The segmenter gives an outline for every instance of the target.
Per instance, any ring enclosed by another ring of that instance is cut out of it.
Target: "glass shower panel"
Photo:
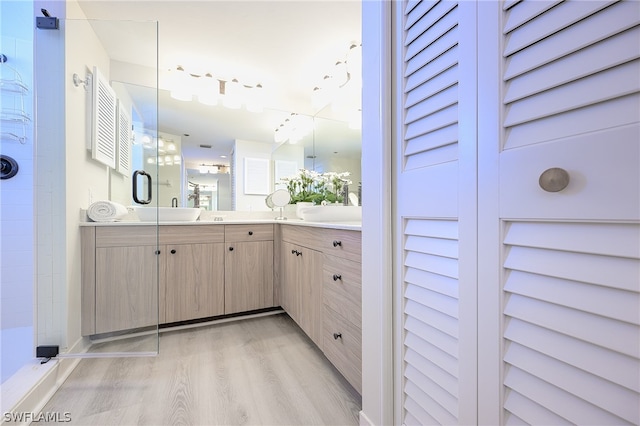
[[[50,282],[39,280],[39,289],[52,288],[54,302],[51,311],[51,326],[38,333],[38,345],[59,344],[61,357],[149,356],[157,354],[160,311],[161,254],[158,244],[158,220],[141,221],[135,211],[136,206],[157,207],[157,167],[152,163],[158,159],[158,91],[157,22],[84,20],[68,20],[59,22],[64,35],[63,47],[53,46],[63,52],[63,75],[40,76],[37,86],[54,85],[64,94],[64,113],[56,115],[54,111],[39,111],[39,119],[55,123],[50,140],[58,145],[58,165],[48,169],[43,165],[38,176],[39,181],[52,174],[53,190],[63,199],[53,207],[53,228],[61,227],[53,242],[56,253],[52,258],[54,273]],[[41,53],[43,61],[47,54],[38,48],[36,55],[36,67]],[[54,43],[45,35],[40,36],[44,45]],[[40,131],[38,140],[41,144],[44,136]]]

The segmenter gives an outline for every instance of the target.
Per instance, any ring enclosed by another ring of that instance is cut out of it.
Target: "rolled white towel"
[[[106,200],[104,201],[98,201],[91,204],[87,211],[88,216],[92,221],[99,222],[111,222],[116,221],[128,214],[127,208],[119,203]]]

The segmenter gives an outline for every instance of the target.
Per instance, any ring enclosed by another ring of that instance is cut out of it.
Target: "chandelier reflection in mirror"
[[[229,174],[230,169],[229,165],[219,164],[207,164],[203,163],[203,164],[198,165],[198,170],[200,174]]]
[[[145,155],[147,164],[156,164],[159,166],[168,166],[181,164],[182,158],[178,151],[180,151],[173,140],[165,140],[161,137],[157,138],[152,137],[147,134],[144,134],[141,139],[142,146],[148,153]]]
[[[352,42],[344,58],[339,59],[313,90],[312,99],[313,104],[319,111],[330,105],[331,109],[335,112],[346,118],[351,128],[358,129],[361,127],[361,104],[362,82],[362,45],[358,42]]]
[[[178,65],[175,69],[169,69],[170,91],[170,96],[176,100],[187,101],[193,101],[195,97],[200,103],[213,106],[219,103],[230,109],[238,109],[244,106],[249,112],[262,112],[264,108],[264,93],[263,86],[259,83],[252,83],[242,82],[235,78],[229,79],[216,78],[210,73],[197,74],[186,71],[182,66]]]
[[[285,119],[275,131],[274,134],[274,141],[277,143],[283,143],[288,141],[291,145],[297,143],[313,131],[313,118],[309,116],[291,113],[289,117]]]
[[[311,100],[316,111],[320,111],[329,106],[334,113],[347,121],[352,129],[360,129],[362,121],[361,116],[362,109],[361,104],[362,80],[361,72],[362,66],[362,44],[357,42],[352,42],[344,58],[339,59],[313,90]],[[313,117],[292,113],[274,131],[274,142],[279,143],[286,143],[295,144],[313,131]]]

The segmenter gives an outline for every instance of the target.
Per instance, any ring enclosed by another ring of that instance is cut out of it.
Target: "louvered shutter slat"
[[[92,79],[92,96],[93,100],[92,111],[91,150],[92,154],[92,158],[112,168],[116,169],[116,140],[117,136],[116,119],[116,103],[117,101],[115,93],[105,78],[96,67],[94,67]]]

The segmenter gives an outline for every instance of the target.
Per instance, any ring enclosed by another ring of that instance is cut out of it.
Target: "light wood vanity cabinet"
[[[225,305],[224,313],[228,314],[265,308],[274,307],[273,275],[274,224],[254,224],[252,225],[225,225],[225,291],[224,295]]]
[[[283,239],[281,258],[281,305],[307,335],[322,349],[322,333],[322,253],[304,245],[292,243]]]
[[[162,225],[158,227],[145,225],[99,226],[81,228],[82,248],[82,332],[85,336],[249,311],[281,305],[357,391],[361,392],[362,333],[361,320],[361,240],[359,231],[281,224],[266,224]],[[276,286],[273,277],[278,277]]]
[[[82,335],[90,335],[112,332],[224,314],[224,227],[215,225],[194,227],[163,225],[157,229],[153,226],[111,226],[82,228]]]
[[[362,334],[361,317],[361,233],[357,231],[281,225],[282,244],[281,265],[281,305],[318,346],[356,390],[361,393]],[[306,257],[315,259],[309,264],[305,263],[297,258],[305,258],[306,251],[313,254]]]

